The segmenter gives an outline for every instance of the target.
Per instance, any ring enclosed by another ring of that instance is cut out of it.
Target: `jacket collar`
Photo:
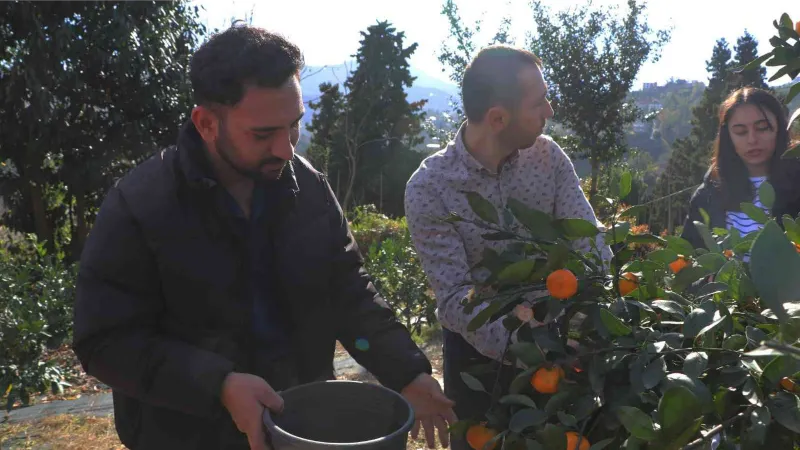
[[[181,128],[177,143],[177,147],[179,167],[189,187],[193,189],[206,190],[216,187],[218,183],[215,177],[211,163],[205,145],[194,124],[189,119]],[[277,181],[279,188],[283,188],[291,196],[295,196],[299,191],[299,187],[295,173],[294,161],[290,161]]]

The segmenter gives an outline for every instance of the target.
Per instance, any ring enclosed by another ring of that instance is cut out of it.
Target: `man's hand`
[[[426,440],[429,448],[435,448],[435,429],[438,429],[440,442],[444,448],[449,447],[449,436],[448,427],[458,420],[453,410],[454,402],[445,396],[437,380],[427,374],[423,373],[402,390],[401,394],[407,399],[414,409],[416,420],[411,436],[415,439],[419,436],[420,428],[424,428]]]
[[[222,403],[229,412],[238,429],[247,435],[251,450],[268,450],[262,418],[265,407],[274,412],[282,411],[284,404],[283,400],[264,379],[253,375],[233,372],[228,375],[223,383],[221,398]]]

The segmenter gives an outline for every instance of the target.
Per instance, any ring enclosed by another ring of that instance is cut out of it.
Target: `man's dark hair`
[[[268,88],[276,88],[282,85],[292,76],[296,75],[304,66],[304,58],[299,48],[280,35],[265,30],[261,28],[244,25],[235,25],[222,32],[214,35],[195,52],[190,62],[190,78],[196,104],[220,104],[230,106],[237,104],[243,96],[246,87],[253,85]]]
[[[462,100],[466,116],[471,121],[480,123],[490,108],[500,105],[511,110],[515,109],[521,100],[522,94],[518,76],[522,70],[531,66],[542,66],[541,60],[531,52],[505,45],[494,45],[482,49],[474,58],[466,68],[462,82]]]

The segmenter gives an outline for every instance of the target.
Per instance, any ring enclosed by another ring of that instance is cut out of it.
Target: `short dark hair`
[[[197,50],[191,59],[189,73],[196,104],[219,104],[230,106],[237,104],[244,95],[245,88],[249,85],[270,88],[280,87],[291,77],[299,73],[304,66],[304,58],[299,48],[282,36],[257,27],[236,24],[224,31],[214,35]]]
[[[518,76],[522,70],[531,66],[542,67],[541,59],[529,51],[505,45],[494,45],[482,49],[467,66],[462,81],[462,101],[467,119],[476,122],[482,121],[488,110],[495,106],[500,105],[513,110],[518,106],[521,98],[521,89]]]

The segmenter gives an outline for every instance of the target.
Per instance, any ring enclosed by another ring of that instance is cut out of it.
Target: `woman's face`
[[[728,129],[737,154],[744,162],[751,176],[764,176],[768,174],[770,160],[775,152],[777,132],[777,117],[767,109],[763,110],[753,104],[745,104],[735,107],[728,122]]]

